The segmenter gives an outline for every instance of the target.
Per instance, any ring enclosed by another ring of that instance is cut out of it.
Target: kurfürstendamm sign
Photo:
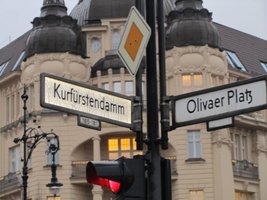
[[[48,74],[41,74],[41,96],[40,98],[41,106],[48,108],[65,112],[78,115],[82,115],[87,116],[104,121],[115,124],[131,128],[132,126],[132,110],[133,102],[131,97],[126,96],[115,93],[81,83],[58,77]]]

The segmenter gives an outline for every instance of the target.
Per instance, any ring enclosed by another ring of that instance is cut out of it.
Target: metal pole
[[[142,110],[143,106],[142,89],[142,74],[143,70],[142,67],[142,63],[141,63],[136,75],[135,79],[136,85],[135,83],[136,89],[136,97],[137,95],[140,99],[139,100],[141,105],[140,110],[140,119],[141,121],[137,123],[140,123],[140,126],[138,131],[136,131],[136,136],[137,150],[143,150],[143,108]],[[136,7],[141,14],[143,14],[141,10],[142,5],[141,4],[141,0],[135,0],[135,3]]]
[[[165,101],[164,97],[166,96],[166,74],[165,53],[165,48],[166,44],[165,39],[164,15],[163,6],[163,0],[158,0],[157,7],[158,30],[159,51],[159,69],[160,89],[160,98],[161,128],[161,141],[162,149],[168,149],[168,138],[169,118],[169,114],[168,105]]]
[[[158,104],[157,73],[156,50],[156,38],[155,21],[156,17],[155,16],[155,0],[146,0],[146,6],[147,22],[151,29],[151,36],[147,48],[147,83],[147,117],[148,145],[147,158],[149,159],[148,168],[148,200],[161,200],[162,195],[161,188],[161,160],[159,148],[159,138],[158,140],[159,135]]]
[[[26,114],[27,116],[26,110],[27,112],[27,105],[28,95],[26,93],[26,86],[24,86],[24,92],[21,97],[23,101],[24,104],[23,105],[24,114],[23,121],[24,127],[23,131],[23,135],[22,139],[24,147],[23,167],[22,173],[23,187],[23,200],[27,200],[27,185],[28,175],[27,158],[27,137],[26,132],[27,132],[26,128],[27,120]]]

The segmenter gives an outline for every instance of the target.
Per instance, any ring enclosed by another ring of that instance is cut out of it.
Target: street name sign
[[[262,76],[260,77],[253,78],[229,84],[189,93],[177,96],[172,98],[172,104],[173,126],[178,127],[189,125],[197,123],[211,121],[229,117],[241,114],[255,111],[267,108],[267,76]]]
[[[148,43],[151,33],[151,29],[137,9],[133,6],[130,11],[122,38],[119,45],[118,50],[118,54],[121,59],[127,68],[130,74],[135,75],[138,69],[140,64],[143,57],[144,51]]]
[[[108,91],[85,84],[59,77],[49,74],[41,74],[40,87],[41,94],[40,95],[40,103],[42,107],[48,108],[65,112],[77,115],[80,115],[118,125],[130,128],[132,128],[133,104],[133,98],[131,97]]]
[[[87,117],[79,115],[77,118],[77,122],[78,126],[79,126],[92,129],[99,130],[100,132],[101,128],[101,121],[99,120],[94,119]]]

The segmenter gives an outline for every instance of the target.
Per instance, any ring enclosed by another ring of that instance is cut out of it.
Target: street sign
[[[133,98],[123,95],[108,91],[81,83],[73,81],[63,78],[52,75],[46,74],[41,74],[40,89],[41,92],[40,97],[40,102],[43,107],[61,111],[77,115],[81,115],[104,121],[110,123],[130,128],[132,128],[132,118],[133,102]]]
[[[126,27],[119,45],[118,50],[118,54],[121,59],[127,68],[129,72],[133,75],[135,75],[138,69],[140,64],[143,57],[143,54],[149,40],[151,33],[151,32],[150,28],[142,16],[134,6],[133,6],[130,11],[127,21]]]
[[[172,105],[173,124],[174,128],[177,127],[215,120],[229,117],[241,114],[255,111],[263,109],[267,107],[267,88],[266,84],[267,80],[267,76],[258,77],[249,79],[229,84],[194,92],[181,95],[172,98]]]
[[[234,117],[235,116],[231,117],[215,120],[209,121],[206,123],[207,127],[207,131],[213,131],[224,128],[233,127],[234,127]]]
[[[87,128],[98,130],[100,131],[101,129],[101,121],[99,120],[94,119],[87,117],[78,115],[80,116],[77,117],[77,122],[79,127],[80,126]]]

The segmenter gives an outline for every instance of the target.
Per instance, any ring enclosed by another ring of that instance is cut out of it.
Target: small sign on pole
[[[130,11],[124,33],[120,42],[118,49],[118,54],[130,73],[130,74],[135,75],[138,69],[142,59],[144,51],[148,43],[151,33],[151,29],[137,9],[133,6]]]
[[[100,131],[101,129],[101,121],[99,120],[94,119],[87,117],[79,115],[77,118],[77,122],[78,126],[81,126],[87,128],[98,130]]]

